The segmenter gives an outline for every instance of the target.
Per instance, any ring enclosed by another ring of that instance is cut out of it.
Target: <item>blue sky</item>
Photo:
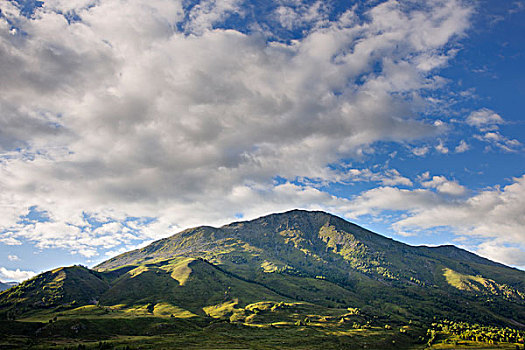
[[[459,0],[420,1],[172,0],[52,0],[39,2],[1,0],[0,5],[0,177],[0,280],[20,280],[56,266],[79,263],[91,266],[114,255],[196,225],[218,225],[296,208],[326,210],[377,232],[411,244],[454,244],[508,265],[525,268],[525,116],[525,1]]]

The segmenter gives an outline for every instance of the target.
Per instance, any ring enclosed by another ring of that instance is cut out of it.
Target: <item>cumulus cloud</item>
[[[498,187],[485,189],[466,197],[446,196],[451,195],[465,194],[465,190],[462,186],[441,176],[435,176],[430,180],[422,183],[426,189],[400,189],[392,187],[383,187],[364,192],[353,200],[347,208],[347,215],[356,217],[361,215],[370,214],[378,215],[386,210],[405,211],[407,215],[394,222],[394,227],[401,232],[417,232],[418,230],[442,227],[447,227],[459,236],[480,238],[484,240],[484,244],[471,248],[489,257],[496,260],[519,266],[524,266],[518,254],[508,255],[504,260],[502,256],[504,251],[516,252],[516,248],[523,252],[525,248],[525,236],[523,230],[525,223],[525,176],[513,179],[512,183],[502,188]],[[508,248],[509,244],[513,249]]]
[[[185,28],[187,32],[201,34],[204,32],[213,28],[214,24],[222,22],[233,13],[242,15],[242,11],[240,9],[241,0],[204,0],[197,4],[189,11],[188,16],[191,20],[186,23]]]
[[[493,240],[482,243],[475,248],[475,252],[480,255],[488,257],[492,259],[506,264],[515,266],[525,268],[525,256],[523,253],[523,249],[520,249],[519,246],[509,246],[501,243],[496,240]]]
[[[479,128],[483,130],[490,130],[497,129],[499,124],[503,124],[504,122],[503,118],[492,110],[485,108],[472,112],[466,119],[467,124]]]
[[[390,186],[400,185],[409,186],[409,187],[413,185],[412,181],[408,178],[401,175],[398,171],[394,169],[389,169],[391,170],[387,171],[386,176],[381,179],[381,182],[383,185]]]
[[[440,140],[438,144],[438,145],[435,146],[435,148],[439,153],[443,154],[447,154],[449,151],[448,146],[447,148],[441,140]]]
[[[411,150],[414,155],[419,156],[425,156],[428,152],[429,151],[429,147],[427,146],[424,146],[420,147],[415,147]]]
[[[504,136],[500,133],[496,131],[491,131],[484,134],[473,135],[475,139],[488,143],[490,146],[487,146],[487,150],[491,150],[491,146],[495,148],[509,153],[516,152],[522,148],[522,143],[515,139],[510,139]]]
[[[16,255],[8,255],[8,260],[11,261],[18,261],[21,259]]]
[[[10,236],[10,232],[3,232],[2,234],[2,238],[0,238],[0,242],[7,245],[22,245],[22,242],[13,237]]]
[[[507,138],[499,132],[499,125],[506,123],[500,115],[489,109],[485,108],[472,112],[466,119],[467,124],[476,128],[482,133],[474,135],[475,139],[485,142],[489,144],[486,148],[486,150],[497,149],[506,152],[515,152],[521,149],[523,145],[519,140]]]
[[[228,28],[227,21],[231,16],[247,16],[240,1],[203,1],[188,9],[183,1],[154,0],[46,1],[27,18],[14,1],[0,1],[0,80],[10,84],[0,84],[0,204],[4,209],[0,224],[0,240],[6,244],[35,243],[39,248],[60,247],[92,258],[99,249],[134,244],[142,240],[166,236],[187,225],[222,222],[241,210],[246,216],[321,203],[325,209],[346,205],[346,201],[308,185],[293,185],[294,180],[302,178],[333,182],[336,177],[330,167],[341,160],[365,155],[377,141],[402,142],[436,135],[444,131],[443,123],[435,123],[421,114],[420,95],[441,85],[437,72],[456,53],[451,44],[467,30],[472,9],[459,0],[426,1],[422,6],[413,7],[396,1],[385,1],[361,13],[352,7],[332,21],[327,21],[321,1],[306,8],[294,6],[294,11],[308,21],[309,30],[300,38],[289,42],[271,39],[273,35]],[[412,185],[411,180],[393,171],[379,179],[384,186]],[[48,220],[20,220],[31,206],[47,213]],[[280,19],[284,28],[298,26],[294,15],[285,11]]]
[[[423,187],[430,188],[435,188],[439,192],[444,194],[457,195],[463,195],[466,191],[465,187],[460,185],[455,181],[451,181],[447,180],[445,176],[433,176],[431,180],[422,182]]]
[[[457,153],[461,153],[465,152],[470,149],[470,147],[468,143],[464,140],[461,140],[459,144],[455,147],[454,151]]]
[[[305,26],[313,23],[316,27],[326,23],[328,16],[327,4],[322,1],[317,1],[311,4],[304,3],[303,1],[298,1],[294,0],[277,7],[274,13],[280,25],[289,30],[300,29],[304,29]]]
[[[19,282],[30,278],[36,275],[37,274],[32,271],[23,271],[19,269],[13,270],[9,270],[3,267],[0,267],[0,277],[5,281],[17,281]]]

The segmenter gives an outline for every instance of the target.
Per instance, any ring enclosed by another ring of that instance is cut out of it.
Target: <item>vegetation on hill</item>
[[[125,253],[108,260],[91,270],[81,266],[59,268],[42,274],[0,294],[0,316],[5,320],[2,327],[10,328],[15,319],[29,330],[33,324],[42,324],[22,341],[35,341],[54,336],[88,342],[104,340],[113,346],[126,344],[122,337],[145,337],[127,341],[144,345],[143,341],[161,341],[154,337],[159,334],[170,334],[173,347],[185,338],[191,348],[190,334],[201,334],[201,345],[235,331],[248,345],[259,334],[281,337],[289,348],[301,348],[301,334],[307,334],[313,342],[323,339],[329,344],[369,346],[370,342],[387,348],[401,345],[417,348],[434,342],[438,333],[442,339],[462,336],[449,323],[501,327],[518,336],[497,340],[509,344],[520,345],[519,328],[525,328],[525,273],[488,260],[452,246],[432,247],[413,247],[376,234],[337,217],[321,212],[292,211],[216,228],[200,227],[186,230],[141,249]],[[446,327],[431,326],[436,320],[449,320]],[[14,331],[10,341],[19,341]],[[233,343],[227,340],[223,347],[231,347]]]
[[[10,319],[18,318],[19,316],[36,312],[42,309],[48,309],[54,307],[67,308],[96,303],[99,296],[103,293],[108,290],[109,286],[107,282],[100,278],[100,274],[85,267],[81,266],[73,266],[59,268],[46,272],[23,282],[17,286],[0,293],[0,307],[4,312],[5,318]]]

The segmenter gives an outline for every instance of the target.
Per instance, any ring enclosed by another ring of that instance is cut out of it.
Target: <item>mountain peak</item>
[[[95,267],[96,271],[81,267],[59,268],[42,274],[2,294],[0,300],[0,311],[29,310],[28,302],[41,307],[70,307],[97,302],[101,305],[114,305],[151,314],[181,312],[188,317],[206,312],[217,312],[227,305],[244,308],[249,303],[280,300],[289,303],[305,302],[323,308],[365,308],[384,316],[384,305],[396,305],[395,318],[425,319],[429,317],[466,317],[473,314],[494,323],[525,318],[525,273],[490,261],[453,246],[427,247],[414,247],[377,234],[326,212],[297,210],[271,214],[253,220],[236,222],[220,227],[202,226],[188,229],[139,249],[116,256]],[[513,310],[508,314],[498,315],[497,310]],[[480,304],[473,308],[469,305],[480,298]],[[490,299],[490,309],[482,303]]]
[[[323,211],[318,211],[299,209],[293,209],[284,212],[267,214],[257,218],[250,220],[242,220],[234,222],[230,224],[224,225],[225,226],[233,225],[241,223],[256,222],[268,220],[284,220],[292,218],[302,218],[323,217],[330,218],[332,217],[337,218],[337,216],[328,213]]]
[[[322,211],[294,210],[266,215],[252,220],[235,222],[218,228],[207,226],[202,226],[188,229],[151,244],[147,247],[119,255],[97,266],[97,270],[104,271],[131,264],[138,264],[168,260],[183,256],[202,258],[215,264],[235,270],[244,264],[246,269],[278,270],[287,269],[298,275],[311,276],[331,274],[340,282],[352,284],[354,274],[348,274],[348,270],[365,274],[369,278],[410,283],[415,280],[427,285],[437,285],[441,276],[428,269],[437,269],[440,275],[439,265],[447,265],[452,260],[490,266],[503,266],[453,246],[427,247],[413,247],[372,232],[339,217]],[[455,264],[454,269],[462,273],[473,274],[476,270]],[[425,269],[413,265],[418,261]]]

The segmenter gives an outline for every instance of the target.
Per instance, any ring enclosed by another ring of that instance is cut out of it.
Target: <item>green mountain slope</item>
[[[267,216],[252,221],[238,222],[218,228],[204,226],[186,230],[143,248],[119,255],[95,267],[93,271],[80,267],[63,268],[44,273],[0,295],[0,313],[26,318],[37,309],[68,308],[80,313],[95,309],[112,312],[124,317],[135,316],[184,317],[213,315],[242,320],[257,319],[247,307],[260,302],[280,302],[333,310],[359,309],[361,317],[389,322],[407,322],[411,320],[429,322],[436,318],[525,327],[525,272],[499,264],[452,246],[432,247],[413,247],[379,235],[327,213],[296,210]]]
[[[244,304],[261,300],[276,300],[283,299],[283,296],[276,293],[263,286],[245,281],[220,269],[204,260],[189,258],[181,259],[174,259],[155,264],[142,265],[121,276],[112,283],[112,287],[101,297],[100,303],[106,305],[121,305],[129,307],[135,305],[149,305],[153,310],[164,305],[172,305],[196,314],[205,314],[203,307],[220,304],[233,299],[241,299]]]
[[[101,274],[81,266],[73,266],[59,268],[41,274],[23,282],[17,286],[4,291],[0,295],[0,309],[5,313],[10,312],[11,316],[16,316],[54,307],[74,307],[83,305],[96,303],[98,298],[109,289],[109,284],[101,278]]]
[[[198,257],[252,280],[267,280],[269,274],[276,273],[282,276],[319,277],[352,290],[361,285],[419,286],[427,288],[443,288],[456,287],[446,279],[446,271],[451,270],[459,274],[474,276],[480,275],[487,279],[493,280],[495,284],[479,288],[478,292],[502,296],[520,301],[524,300],[525,283],[524,272],[485,259],[453,246],[429,247],[413,247],[381,236],[334,216],[321,212],[292,211],[282,214],[275,214],[247,222],[234,223],[220,228],[203,227],[187,230],[168,238],[153,243],[145,248],[122,254],[95,267],[98,271],[106,271],[120,266],[150,263],[176,256]]]

